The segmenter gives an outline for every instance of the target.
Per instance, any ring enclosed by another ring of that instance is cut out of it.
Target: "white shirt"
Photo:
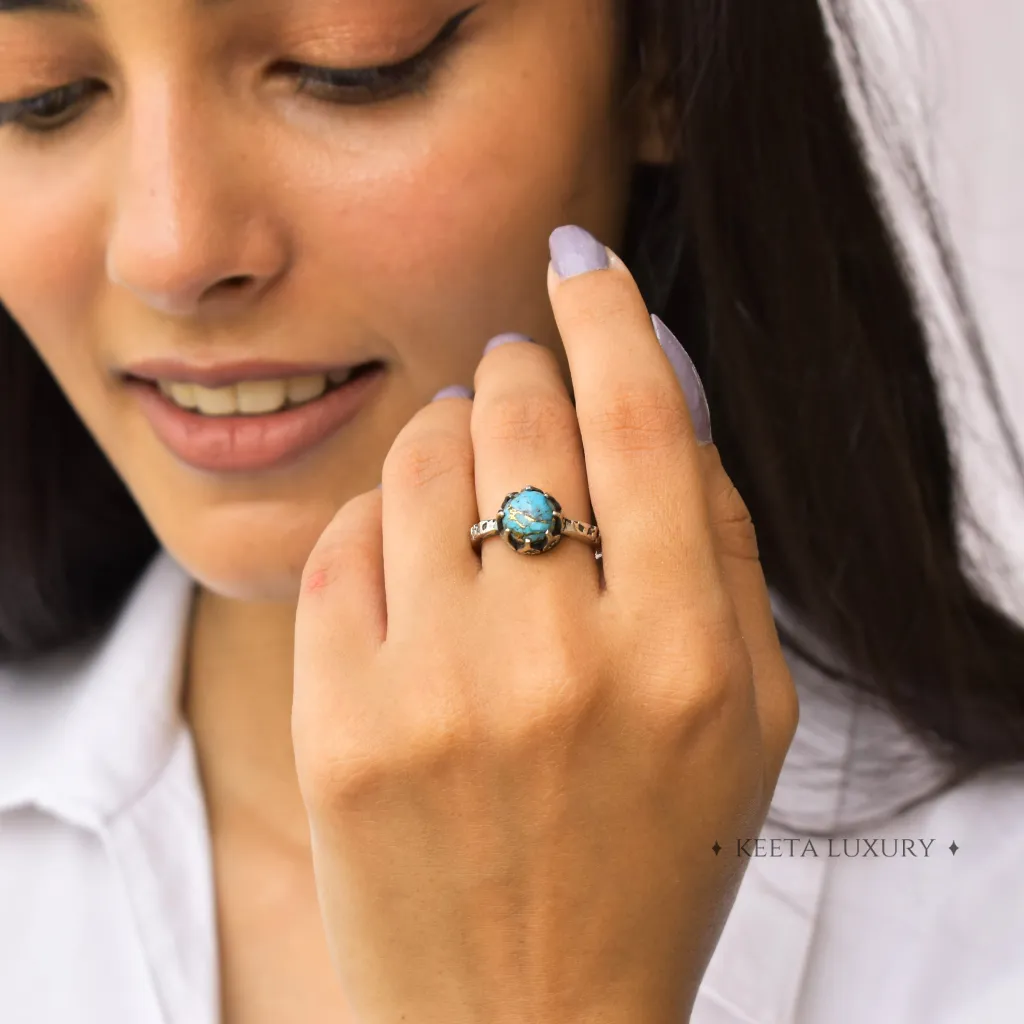
[[[95,645],[0,671],[0,1020],[5,1024],[216,1024],[219,1005],[217,930],[210,839],[192,740],[180,709],[183,656],[194,582],[163,549],[135,585],[110,632]],[[909,795],[927,792],[941,775],[886,715],[826,684],[794,658],[790,662],[801,696],[801,718],[759,846],[747,842],[751,856],[734,906],[701,987],[691,1024],[993,1024],[1022,1019],[1024,997],[1024,769],[992,773],[893,817],[889,811]],[[886,757],[902,751],[907,767],[880,772],[861,789],[852,786],[849,764],[873,739]],[[841,856],[843,843],[808,837],[807,830],[867,812],[883,819],[845,832],[849,852],[858,838],[863,856]],[[736,837],[721,837],[721,856],[740,856]],[[794,624],[779,602],[779,620]]]

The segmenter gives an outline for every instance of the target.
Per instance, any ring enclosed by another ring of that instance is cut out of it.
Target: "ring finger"
[[[474,452],[477,501],[481,520],[495,519],[504,499],[511,493],[531,486],[550,494],[560,503],[563,515],[587,524],[592,522],[582,441],[575,410],[554,353],[547,348],[517,335],[503,335],[489,343],[475,373],[471,433]],[[503,538],[492,537],[481,540],[480,557],[487,576],[517,587],[534,574],[547,578],[560,571],[597,593],[600,585],[600,571],[592,545],[564,536],[554,549],[539,555],[523,555],[513,550]]]

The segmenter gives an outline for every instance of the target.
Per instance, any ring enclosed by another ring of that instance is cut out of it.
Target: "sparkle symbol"
[[[954,856],[956,852],[959,848],[954,840],[949,848]]]
[[[722,848],[717,841],[712,848],[717,856]]]

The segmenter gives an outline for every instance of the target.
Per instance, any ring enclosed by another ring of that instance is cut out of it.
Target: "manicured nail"
[[[506,343],[513,342],[526,342],[535,343],[533,338],[520,333],[512,332],[507,332],[494,337],[487,343],[483,351],[485,355],[494,349]]]
[[[473,398],[473,392],[468,388],[461,385],[453,385],[442,389],[430,400],[433,402],[441,399],[457,397],[464,398]]]
[[[549,245],[552,263],[559,278],[564,279],[595,270],[605,269],[609,267],[608,253],[604,245],[586,230],[575,225],[564,225],[552,232],[549,238]]]
[[[698,443],[702,445],[713,443],[710,414],[705,392],[697,370],[681,343],[657,315],[651,313],[651,318],[659,343],[666,354],[675,372],[684,393],[691,415]]]

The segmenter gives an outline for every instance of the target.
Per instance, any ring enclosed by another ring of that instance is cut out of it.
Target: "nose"
[[[110,281],[127,289],[153,309],[165,314],[185,317],[216,309],[238,308],[267,290],[285,271],[289,258],[287,235],[273,214],[272,197],[260,184],[249,148],[229,130],[215,132],[209,118],[202,120],[194,105],[181,104],[171,117],[140,113],[131,127],[128,153],[116,178],[106,256],[106,271]]]

